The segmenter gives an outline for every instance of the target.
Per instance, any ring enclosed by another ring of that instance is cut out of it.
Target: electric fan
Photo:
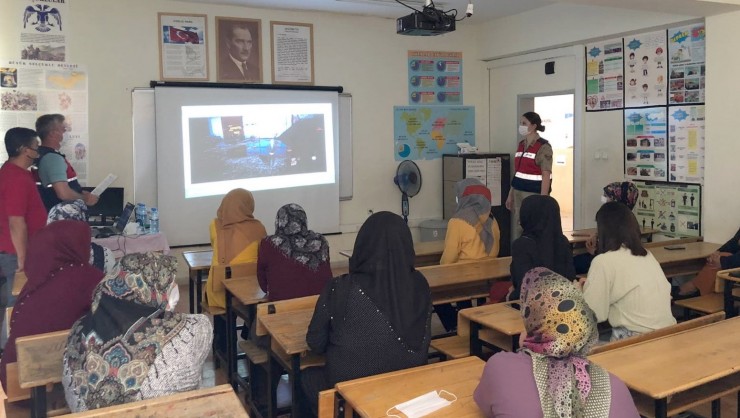
[[[422,183],[421,173],[418,166],[412,160],[404,160],[398,166],[396,175],[394,178],[394,182],[399,188],[402,193],[402,199],[401,204],[403,217],[405,222],[408,223],[409,208],[409,198],[415,196],[420,190]]]

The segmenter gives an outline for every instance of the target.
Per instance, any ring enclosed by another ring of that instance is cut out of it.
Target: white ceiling
[[[517,14],[556,3],[567,3],[632,9],[630,10],[659,12],[680,15],[700,17],[740,10],[740,0],[472,0],[474,7],[474,14],[470,22],[482,22]],[[324,11],[395,18],[411,13],[411,10],[392,0],[180,0],[198,3],[237,5],[261,8]],[[456,8],[458,12],[458,18],[463,17],[469,0],[440,0],[436,2],[437,8],[446,10]],[[408,0],[406,3],[419,7],[423,0]]]

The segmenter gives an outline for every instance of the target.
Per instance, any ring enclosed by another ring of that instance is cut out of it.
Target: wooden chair
[[[429,346],[444,355],[447,360],[466,357],[470,355],[470,321],[458,313],[458,323],[457,334],[449,337],[433,339]],[[511,341],[509,337],[501,335],[491,330],[485,329],[479,330],[479,338],[484,341],[501,348],[507,351],[511,351]],[[521,303],[517,299],[516,301],[502,302],[509,305]]]
[[[214,281],[212,286],[219,287],[225,291],[223,282],[234,277],[255,276],[257,271],[257,263],[237,263],[239,264],[221,265],[212,266],[212,275],[210,279]],[[222,360],[226,363],[226,353],[223,353],[218,349],[219,341],[226,341],[226,335],[222,335],[218,332],[219,328],[214,325],[214,336],[212,344],[212,350],[215,368],[219,368]],[[210,314],[213,318],[214,324],[219,320],[222,324],[226,324],[225,314],[226,312],[224,308],[209,305],[206,298],[203,298],[202,307],[203,313]],[[246,323],[245,326],[250,326]],[[241,327],[236,328],[241,330]]]
[[[268,335],[267,330],[262,324],[260,320],[262,317],[280,312],[288,312],[302,310],[314,310],[319,295],[313,295],[305,297],[272,302],[266,302],[257,305],[256,312],[255,329],[254,333],[258,339],[264,338]],[[254,371],[256,367],[268,368],[269,351],[253,341],[248,340],[239,342],[239,346],[245,354],[247,364],[247,371],[250,377],[248,390],[250,407],[254,409],[257,407],[254,401],[254,389],[257,384],[265,384],[268,382],[254,382],[250,376],[255,376]],[[308,354],[301,362],[301,369],[317,365],[323,364],[323,357]],[[291,364],[287,357],[282,357],[285,364]],[[277,400],[272,398],[272,404],[276,405]],[[275,390],[270,390],[270,394],[274,394]]]
[[[642,342],[662,337],[702,326],[721,321],[725,319],[725,313],[722,311],[695,318],[695,319],[682,322],[675,325],[663,328],[650,332],[623,339],[594,347],[591,351],[589,355],[597,354],[615,349]]]
[[[48,385],[62,382],[62,371],[63,357],[67,341],[69,330],[65,330],[30,336],[16,338],[18,381],[20,388],[31,390],[31,416],[35,418],[42,418],[47,416],[46,394]],[[49,411],[50,416],[56,414],[61,411]]]

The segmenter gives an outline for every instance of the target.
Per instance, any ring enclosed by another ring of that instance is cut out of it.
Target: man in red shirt
[[[28,238],[45,225],[47,215],[31,173],[29,169],[38,155],[39,142],[35,131],[27,128],[16,127],[8,130],[5,136],[5,145],[9,158],[0,169],[0,268],[4,277],[0,283],[0,307],[3,313],[6,306],[12,306],[14,301],[11,295],[12,286],[16,271],[22,271],[24,265]]]

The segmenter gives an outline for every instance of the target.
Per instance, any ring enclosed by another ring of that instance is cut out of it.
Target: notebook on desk
[[[131,203],[127,202],[123,210],[116,223],[110,227],[91,227],[91,233],[93,238],[104,238],[116,235],[122,235],[125,228],[134,210],[135,206]]]

